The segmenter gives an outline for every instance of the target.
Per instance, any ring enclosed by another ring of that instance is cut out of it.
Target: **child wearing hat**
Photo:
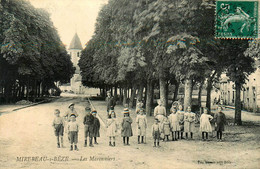
[[[78,141],[78,135],[79,127],[76,121],[76,117],[73,113],[70,117],[70,122],[68,124],[68,131],[70,139],[71,146],[70,151],[72,151],[73,149],[73,143],[74,145],[74,150],[76,150],[78,151],[77,145]]]
[[[146,115],[144,113],[144,109],[140,109],[139,113],[136,118],[137,127],[138,139],[138,144],[140,144],[140,136],[141,138],[141,143],[144,143],[144,137],[146,136],[147,120]]]
[[[118,124],[116,119],[116,115],[114,111],[111,111],[108,116],[107,123],[106,122],[107,126],[106,125],[107,129],[107,135],[109,138],[109,146],[114,146],[115,146],[115,139],[117,132]],[[112,138],[113,140],[113,145],[112,144]]]
[[[93,130],[94,144],[98,144],[97,141],[97,137],[100,137],[100,131],[99,133],[100,127],[100,122],[98,118],[97,117],[97,112],[98,111],[94,110],[92,112],[93,117],[94,115]]]
[[[74,117],[78,117],[78,113],[76,111],[74,107],[75,104],[74,103],[70,103],[68,107],[69,109],[64,115],[64,116],[67,120],[69,122],[70,121],[70,117],[72,114],[76,116]]]
[[[88,146],[87,145],[87,139],[89,136],[89,146],[92,147],[93,147],[92,141],[93,137],[94,120],[94,117],[91,113],[91,108],[89,107],[87,107],[85,108],[86,114],[83,121],[84,126],[85,142],[84,147]]]
[[[161,130],[159,123],[159,120],[156,118],[155,117],[154,124],[152,126],[152,135],[154,139],[154,146],[152,147],[156,147],[156,142],[157,144],[157,146],[160,147],[159,143]]]
[[[52,126],[54,127],[54,131],[55,135],[57,138],[57,147],[59,148],[61,147],[59,146],[64,147],[63,145],[63,141],[64,125],[64,121],[62,117],[60,117],[60,110],[58,109],[56,109],[54,113],[55,114],[55,118],[54,118]],[[60,144],[59,139],[60,137],[61,142]]]
[[[65,121],[65,125],[64,123],[65,127],[65,132],[67,132],[67,125],[69,121],[70,123],[70,119],[71,115],[75,115],[75,117],[78,117],[78,113],[76,111],[74,107],[74,103],[70,103],[68,107],[69,110],[65,113],[63,117],[64,117]],[[68,135],[68,140],[70,140],[69,133]]]
[[[131,126],[132,122],[132,118],[130,117],[129,110],[126,108],[125,107],[123,114],[124,112],[124,117],[121,124],[121,136],[123,137],[123,141],[124,145],[130,145],[129,142],[129,137],[133,136],[132,128]]]

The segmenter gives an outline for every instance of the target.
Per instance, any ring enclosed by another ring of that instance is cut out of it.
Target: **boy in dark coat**
[[[85,145],[84,145],[86,148],[87,144],[87,137],[89,137],[89,143],[90,141],[89,146],[92,147],[93,147],[92,141],[93,137],[94,121],[94,117],[91,113],[91,108],[87,107],[85,109],[86,113],[86,117],[85,115],[83,123],[85,126],[84,130],[85,132]]]
[[[113,111],[116,104],[116,101],[114,97],[112,96],[110,90],[109,92],[108,90],[106,99],[107,105],[107,115],[109,115],[110,108],[111,109],[113,109]]]
[[[222,133],[224,130],[224,126],[226,123],[226,119],[225,115],[222,111],[222,107],[220,106],[218,106],[218,113],[216,113],[214,118],[215,120],[216,125],[217,137],[218,141],[222,141]]]
[[[94,117],[93,130],[94,144],[98,144],[97,141],[97,137],[100,137],[100,131],[99,133],[100,127],[100,122],[98,118],[96,117],[97,113],[97,112],[98,111],[94,110],[93,109],[92,114]]]

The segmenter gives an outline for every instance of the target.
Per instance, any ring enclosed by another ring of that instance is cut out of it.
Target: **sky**
[[[90,40],[94,32],[96,19],[99,11],[103,5],[107,3],[108,0],[28,0],[34,7],[38,8],[42,8],[49,12],[51,16],[51,19],[54,25],[57,29],[61,39],[68,49],[68,47],[76,31],[81,41],[83,47],[84,49],[85,44]]]

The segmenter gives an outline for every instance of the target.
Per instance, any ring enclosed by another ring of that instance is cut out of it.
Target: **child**
[[[184,115],[184,129],[185,135],[187,140],[188,138],[188,134],[190,131],[191,140],[193,137],[193,133],[195,130],[195,122],[196,114],[192,112],[191,111],[191,107],[189,106],[187,107],[187,111]]]
[[[172,141],[177,141],[177,134],[180,130],[179,122],[178,117],[177,113],[176,115],[177,110],[175,106],[173,106],[170,111],[171,111],[171,114],[169,116],[170,127],[172,132]]]
[[[144,109],[140,109],[139,112],[139,113],[136,118],[137,127],[138,139],[138,144],[140,144],[140,136],[141,138],[141,143],[144,143],[144,137],[146,136],[147,120],[146,115],[144,113]]]
[[[95,116],[97,115],[97,111],[95,110],[93,110],[92,113],[93,117],[94,115],[93,130],[94,144],[98,144],[97,141],[97,137],[100,137],[100,131],[99,133],[100,127],[100,122],[98,118]]]
[[[226,123],[226,119],[225,115],[222,111],[222,107],[220,106],[218,106],[218,113],[216,113],[214,118],[216,123],[216,125],[217,137],[218,141],[222,141],[222,133],[224,130],[224,126]]]
[[[84,147],[88,146],[87,145],[87,139],[89,136],[89,143],[90,141],[89,146],[92,147],[93,147],[92,141],[93,137],[94,121],[94,117],[91,113],[91,108],[89,107],[87,107],[85,108],[86,114],[83,121],[84,127],[85,140]]]
[[[212,132],[212,138],[215,138],[216,136],[215,122],[215,119],[213,118],[210,122],[212,130],[211,134]],[[211,117],[215,117],[215,113],[213,112],[209,112],[209,115],[213,116]]]
[[[65,120],[65,125],[64,123],[65,127],[64,125],[65,129],[66,134],[67,132],[67,127],[68,129],[67,125],[69,121],[70,123],[70,117],[71,115],[75,115],[75,117],[78,117],[78,113],[76,111],[74,107],[76,105],[74,103],[70,103],[68,107],[68,110],[63,116]],[[68,133],[68,139],[70,142],[70,138]]]
[[[213,118],[212,116],[208,114],[208,108],[205,107],[204,109],[204,113],[201,115],[200,120],[200,130],[202,133],[202,138],[204,142],[205,140],[205,136],[204,136],[206,133],[206,138],[208,141],[208,133],[211,132],[212,132],[212,130],[210,122]]]
[[[184,139],[183,135],[184,127],[184,113],[182,105],[180,104],[178,108],[177,114],[179,122],[180,128],[180,132],[178,132],[178,140],[181,132],[181,139]]]
[[[129,114],[129,110],[126,108],[125,107],[123,114],[124,112],[124,117],[121,124],[121,136],[123,137],[123,141],[124,145],[130,145],[129,142],[129,137],[133,136],[131,124],[132,124],[132,119]],[[125,139],[127,139],[127,143],[125,143]]]
[[[170,129],[170,125],[169,121],[167,117],[164,117],[162,128],[164,135],[163,133],[164,136],[163,141],[169,141]]]
[[[61,147],[65,147],[63,145],[63,141],[64,125],[64,121],[62,117],[60,117],[60,113],[59,109],[56,109],[54,115],[55,113],[55,118],[54,118],[52,126],[54,127],[55,136],[57,137],[57,146],[59,149],[61,144]],[[61,143],[60,145],[59,139],[60,137]]]
[[[115,146],[115,140],[117,129],[118,125],[117,127],[116,115],[114,111],[111,111],[108,117],[107,122],[107,135],[109,138],[109,146]],[[111,140],[113,137],[113,145],[111,144]]]
[[[159,122],[158,124],[159,121],[156,117],[154,123],[152,126],[152,135],[154,139],[154,146],[152,147],[156,147],[156,143],[157,141],[157,146],[160,147],[159,143],[161,130],[160,127]]]
[[[71,117],[70,122],[68,124],[68,134],[69,132],[71,146],[70,151],[72,151],[73,149],[73,143],[74,145],[74,150],[76,150],[78,151],[79,149],[77,148],[78,136],[79,127],[76,121],[76,115],[72,114]]]
[[[165,116],[166,118],[166,110],[162,103],[162,101],[158,99],[157,101],[158,105],[158,106],[155,107],[154,112],[154,117],[158,119],[161,124],[164,118]]]

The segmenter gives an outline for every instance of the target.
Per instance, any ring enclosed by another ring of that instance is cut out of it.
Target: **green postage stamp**
[[[216,3],[216,13],[215,32],[215,36],[216,38],[235,39],[253,39],[260,38],[259,33],[260,33],[259,20],[259,0],[224,0],[217,0]]]

